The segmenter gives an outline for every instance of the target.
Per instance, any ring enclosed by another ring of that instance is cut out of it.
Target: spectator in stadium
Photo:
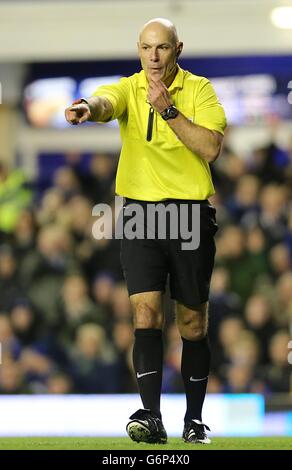
[[[225,268],[229,272],[230,282],[230,287],[233,292],[237,293],[244,304],[253,291],[257,280],[267,270],[267,262],[264,252],[255,243],[250,241],[243,229],[239,226],[232,225],[224,228],[218,241],[217,260],[217,265]]]
[[[268,353],[269,343],[270,339],[276,331],[276,325],[272,316],[272,307],[269,301],[269,298],[262,294],[255,294],[249,298],[245,308],[244,317],[249,330],[253,331],[255,333],[258,340],[260,351],[260,359],[262,364],[268,364]]]
[[[244,330],[240,333],[236,342],[234,342],[230,351],[230,356],[229,358],[231,363],[234,364],[246,365],[251,368],[255,368],[258,363],[259,353],[259,343],[257,338],[255,334],[248,330]]]
[[[111,306],[110,308],[114,287],[114,283],[115,285],[114,279],[110,272],[102,272],[96,276],[93,282],[92,287],[92,294],[94,301],[104,308],[104,309],[110,316],[111,312]]]
[[[243,175],[237,183],[234,194],[226,201],[226,205],[234,223],[239,223],[241,219],[246,213],[250,212],[254,212],[258,210],[258,198],[259,186],[260,182],[258,178],[252,175],[246,174],[248,175]]]
[[[131,316],[131,304],[130,304],[125,283],[121,282],[116,284],[113,291],[112,302],[112,308],[113,316],[117,322],[117,320],[129,320]]]
[[[19,362],[21,366],[21,369],[24,375],[25,381],[31,393],[45,393],[46,389],[46,382],[48,378],[54,371],[56,367],[55,362],[49,356],[46,352],[38,350],[40,348],[34,347],[27,347],[22,350],[19,358]]]
[[[20,263],[28,255],[30,251],[34,249],[36,239],[37,223],[33,211],[28,209],[24,209],[20,214],[12,237],[12,245],[17,258]]]
[[[250,365],[246,364],[236,363],[238,364],[232,364],[228,367],[227,372],[227,378],[226,385],[224,389],[224,393],[249,393],[253,391],[253,369]]]
[[[55,324],[56,318],[56,308],[61,288],[62,282],[68,274],[79,272],[79,265],[72,253],[72,241],[68,232],[62,226],[55,224],[52,224],[42,227],[38,234],[37,241],[37,249],[33,251],[26,258],[21,268],[21,278],[27,288],[26,292],[30,299],[47,321],[48,323]]]
[[[2,363],[7,363],[11,360],[15,359],[16,356],[19,349],[19,343],[13,332],[10,320],[8,316],[2,313],[0,315],[0,338],[2,357]]]
[[[200,246],[196,249],[186,250],[181,246],[182,238],[171,239],[168,225],[168,236],[162,241],[156,232],[155,239],[140,240],[136,238],[124,237],[121,244],[121,260],[134,313],[135,339],[133,359],[141,397],[144,407],[132,415],[127,426],[127,431],[132,440],[156,443],[166,443],[167,435],[162,422],[160,408],[163,357],[162,344],[162,330],[164,322],[162,299],[168,273],[170,277],[171,294],[177,305],[177,323],[183,341],[182,362],[182,373],[187,400],[183,438],[185,442],[198,443],[210,443],[201,414],[208,381],[210,357],[207,335],[209,286],[215,255],[214,236],[217,230],[215,210],[207,200],[214,192],[209,164],[215,161],[220,153],[226,121],[224,112],[210,83],[206,78],[197,76],[181,69],[177,63],[184,44],[179,41],[175,27],[170,21],[163,19],[154,19],[145,24],[140,34],[138,48],[143,70],[115,84],[98,88],[89,100],[81,99],[66,110],[66,119],[72,124],[79,124],[87,120],[104,122],[118,118],[123,142],[117,175],[116,192],[126,198],[124,209],[132,211],[137,203],[145,214],[150,206],[156,210],[158,206],[167,209],[170,204],[174,205],[179,213],[187,206],[189,222],[195,223],[190,216],[196,204],[200,209]]]
[[[249,212],[242,218],[242,223],[245,228],[249,229],[258,226],[262,229],[266,237],[268,246],[271,247],[283,240],[287,230],[287,217],[286,213],[287,201],[287,192],[285,187],[274,184],[270,184],[263,187],[259,195],[260,209],[259,211]]]
[[[119,363],[120,375],[121,375],[120,392],[123,393],[130,393],[136,391],[135,377],[133,377],[133,372],[132,367],[129,367],[129,363],[128,358],[130,353],[132,349],[132,341],[133,331],[131,323],[124,321],[119,321],[114,323],[112,333],[113,342],[116,350]]]
[[[226,364],[230,362],[231,353],[234,346],[239,339],[240,335],[244,329],[244,325],[243,321],[239,316],[235,315],[231,315],[224,318],[221,322],[219,326],[218,337],[218,341],[212,345],[212,370],[216,372],[220,376],[224,376],[224,369]]]
[[[60,220],[62,220],[63,224],[67,222],[68,216],[68,210],[66,216],[63,211],[64,205],[64,195],[60,188],[53,187],[49,189],[45,192],[43,196],[36,214],[37,221],[40,226],[43,226],[52,223],[56,223]],[[65,216],[65,222],[64,219],[64,214]]]
[[[26,298],[20,298],[16,299],[9,313],[10,321],[13,332],[22,347],[30,345],[40,339],[44,326],[44,324],[36,311],[30,303]]]
[[[23,209],[30,206],[32,198],[31,190],[25,176],[21,170],[17,169],[9,170],[5,164],[0,161],[0,203],[1,207],[0,216],[0,242],[6,241],[8,234],[12,233],[17,223],[20,214]]]
[[[71,345],[71,343],[75,338],[76,332],[80,325],[91,322],[102,325],[106,322],[102,309],[90,299],[87,290],[87,285],[84,278],[76,273],[68,276],[64,281],[62,288],[57,310],[58,311],[56,327],[56,333],[62,343]]]
[[[120,383],[119,364],[113,347],[106,337],[104,329],[96,324],[86,323],[78,328],[76,334],[76,338],[71,356],[71,366],[70,370],[75,384],[75,389],[77,393],[118,393],[120,390]]]
[[[73,392],[73,385],[71,380],[69,376],[62,372],[56,371],[49,375],[46,381],[46,385],[47,389],[46,392],[50,394],[58,394],[56,395],[64,394],[68,394]]]
[[[210,314],[212,317],[212,321],[209,326],[209,333],[210,341],[214,342],[218,341],[218,334],[219,326],[222,321],[227,315],[239,313],[241,312],[241,304],[239,296],[237,295],[229,289],[230,283],[230,277],[228,271],[222,267],[214,268],[210,289],[209,308]]]
[[[270,269],[274,281],[280,276],[290,270],[292,266],[292,260],[290,256],[289,249],[284,243],[279,243],[272,248],[269,255]]]
[[[28,393],[29,391],[25,384],[24,375],[21,368],[20,364],[11,360],[10,360],[1,365],[0,371],[0,394],[8,395],[12,395]]]
[[[183,384],[181,376],[181,355],[182,351],[181,344],[169,343],[166,349],[165,356],[165,365],[163,373],[162,388],[162,393],[183,393]]]
[[[290,331],[292,327],[292,272],[290,271],[281,275],[278,280],[276,286],[276,319],[279,326],[289,327]]]
[[[291,364],[287,361],[289,351],[288,344],[291,338],[287,330],[281,330],[272,336],[269,349],[270,359],[270,364],[266,366],[264,373],[264,377],[271,392],[279,393],[290,392],[292,391],[292,379]]]
[[[70,165],[76,176],[82,189],[83,194],[94,204],[101,202],[110,201],[113,195],[112,189],[116,167],[116,159],[114,156],[105,154],[96,154],[91,157],[89,164],[89,168],[84,169],[81,164],[82,163],[81,154],[66,154],[66,160]]]
[[[61,192],[63,196],[66,200],[71,200],[69,199],[80,192],[80,186],[78,180],[75,175],[72,169],[69,167],[63,166],[65,167],[58,168],[54,174],[53,182],[55,187]]]
[[[24,288],[22,280],[18,270],[18,263],[15,255],[13,250],[11,246],[7,244],[3,245],[0,245],[0,310],[7,311],[11,308],[15,300],[23,295]]]
[[[261,148],[255,149],[251,157],[249,164],[251,170],[259,177],[262,182],[267,183],[275,182],[278,183],[283,183],[285,176],[286,170],[289,165],[289,156],[288,152],[280,147],[274,142],[270,142],[267,146]],[[271,134],[273,134],[273,129],[271,129]]]
[[[225,199],[234,194],[238,181],[245,175],[247,169],[246,164],[243,158],[239,155],[233,152],[228,151],[227,153],[223,154],[224,158],[219,163],[221,164],[216,165],[216,169],[215,176],[217,173],[218,187],[220,189],[220,193]]]

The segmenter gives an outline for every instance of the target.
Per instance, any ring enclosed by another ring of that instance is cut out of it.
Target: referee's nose
[[[157,49],[156,48],[152,48],[150,56],[150,60],[151,62],[155,62],[155,63],[159,61],[159,54]]]

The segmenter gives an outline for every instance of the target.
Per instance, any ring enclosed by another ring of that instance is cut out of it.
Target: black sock
[[[149,409],[161,419],[160,406],[160,402],[162,379],[163,355],[162,330],[157,329],[135,329],[135,340],[133,352],[133,362],[141,398],[145,409]]]
[[[181,369],[183,379],[185,388],[187,404],[187,408],[185,416],[185,422],[194,419],[202,420],[202,409],[206,391],[210,366],[210,352],[208,338],[206,337],[198,341],[192,341],[182,338],[183,342],[182,360]]]

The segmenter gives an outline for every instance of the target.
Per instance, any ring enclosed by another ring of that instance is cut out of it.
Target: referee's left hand
[[[171,97],[167,88],[164,83],[160,80],[153,80],[151,77],[149,80],[149,85],[147,98],[149,102],[155,110],[161,113],[167,108],[173,104]]]

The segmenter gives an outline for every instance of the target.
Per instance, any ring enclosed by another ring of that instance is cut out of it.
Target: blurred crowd
[[[0,394],[128,393],[137,392],[131,361],[133,334],[131,308],[120,265],[119,240],[111,239],[96,240],[92,235],[92,207],[99,202],[113,203],[117,155],[93,154],[86,167],[82,164],[83,156],[76,153],[64,155],[64,165],[55,168],[52,180],[46,188],[40,188],[37,181],[28,184],[21,169],[10,169],[0,163],[0,339],[1,345]],[[216,261],[210,291],[210,320],[209,333],[212,350],[212,372],[208,385],[210,393],[260,392],[266,394],[292,391],[292,366],[288,362],[288,344],[292,337],[292,146],[283,149],[273,142],[263,148],[255,148],[249,155],[238,155],[232,150],[227,134],[222,155],[211,168],[217,192],[210,200],[216,208],[218,225]],[[174,306],[167,293],[165,301],[167,317],[164,339],[165,363],[163,379],[163,392],[175,393],[184,391],[180,373],[181,341],[175,326]]]

